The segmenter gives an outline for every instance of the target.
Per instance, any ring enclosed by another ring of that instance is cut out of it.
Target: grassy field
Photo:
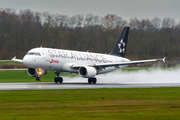
[[[59,119],[65,119],[70,120],[74,119],[81,120],[95,120],[93,119],[102,120],[106,119],[129,120],[138,120],[142,119],[155,120],[179,120],[180,116],[180,88],[135,88],[126,89],[100,89],[62,90],[34,90],[12,91],[0,91],[0,120],[19,120],[23,119],[29,120],[36,119],[40,120]]]

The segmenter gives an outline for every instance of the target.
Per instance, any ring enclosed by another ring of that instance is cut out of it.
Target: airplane
[[[142,63],[153,62],[161,61],[165,62],[165,57],[162,59],[156,59],[144,60],[132,61],[125,57],[127,45],[129,31],[129,27],[124,27],[118,39],[111,52],[108,54],[93,53],[88,51],[86,52],[77,51],[60,49],[46,48],[42,47],[42,46],[38,48],[34,48],[28,51],[26,55],[23,58],[23,60],[19,59],[16,59],[16,57],[12,58],[13,61],[20,62],[24,63],[28,68],[27,72],[29,76],[34,77],[35,77],[37,81],[41,81],[41,77],[46,74],[47,74],[47,71],[54,71],[57,76],[57,77],[54,78],[54,82],[57,83],[63,83],[63,78],[58,75],[61,73],[67,73],[74,74],[72,73],[78,74],[82,77],[84,78],[88,78],[88,83],[91,84],[96,84],[97,80],[95,76],[97,75],[106,73],[114,71],[125,67],[129,65],[138,65]]]

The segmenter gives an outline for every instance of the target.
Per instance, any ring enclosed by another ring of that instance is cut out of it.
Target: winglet
[[[165,61],[166,57],[165,56],[162,60],[165,64]]]

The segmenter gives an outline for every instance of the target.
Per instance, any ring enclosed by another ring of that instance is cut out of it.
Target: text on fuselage
[[[99,63],[103,62],[106,63],[108,62],[104,56],[104,55],[93,54],[89,53],[76,52],[70,51],[65,51],[61,50],[63,51],[57,50],[48,50],[48,54],[49,53],[51,58],[65,58],[78,60],[85,61],[92,61],[101,62]]]

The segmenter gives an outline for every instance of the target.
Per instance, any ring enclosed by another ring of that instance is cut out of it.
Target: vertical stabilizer
[[[120,35],[119,38],[116,43],[114,47],[110,53],[110,55],[121,56],[121,57],[125,57],[126,50],[128,37],[129,31],[129,27],[124,27],[123,30]]]

